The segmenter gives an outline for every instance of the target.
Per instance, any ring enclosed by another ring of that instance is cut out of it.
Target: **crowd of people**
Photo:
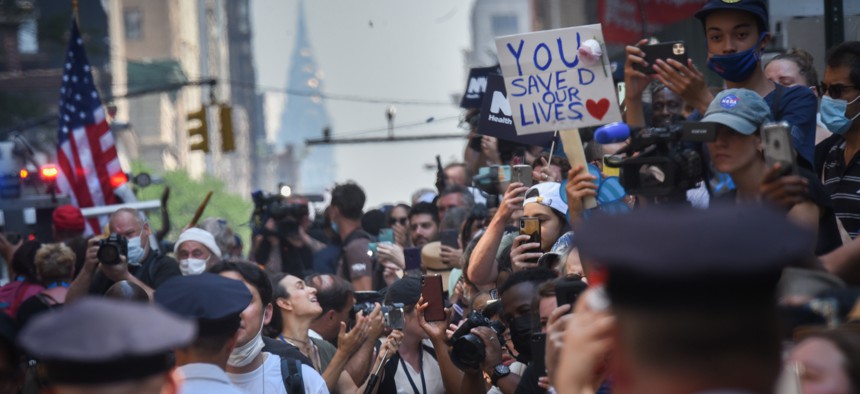
[[[539,393],[860,393],[860,386],[860,172],[860,42],[843,42],[828,51],[821,82],[808,53],[796,48],[763,64],[762,55],[770,40],[768,10],[763,0],[709,0],[697,14],[707,37],[708,67],[724,79],[724,86],[710,87],[694,64],[669,59],[647,64],[648,39],[627,47],[622,108],[629,126],[666,127],[684,119],[714,125],[714,139],[696,146],[708,171],[692,186],[673,192],[682,202],[627,192],[603,159],[629,144],[585,141],[587,164],[572,164],[560,153],[476,134],[477,109],[464,115],[471,132],[462,160],[440,168],[436,184],[371,210],[361,186],[350,181],[333,186],[329,206],[315,213],[301,197],[257,200],[247,251],[229,222],[215,216],[183,229],[173,243],[151,228],[145,214],[128,207],[112,212],[104,235],[85,236],[84,216],[75,206],[61,206],[53,211],[53,239],[12,242],[0,235],[0,252],[12,279],[0,289],[0,392],[9,393]],[[777,121],[788,122],[792,165],[769,162],[763,127]],[[478,185],[482,167],[530,165],[531,180],[504,178]],[[597,198],[597,208],[585,208],[587,198]]]

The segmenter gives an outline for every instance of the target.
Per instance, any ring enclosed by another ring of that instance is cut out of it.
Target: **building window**
[[[39,52],[38,32],[38,28],[36,19],[30,18],[21,22],[18,29],[18,49],[20,54],[35,54]]]
[[[129,40],[138,40],[142,38],[142,12],[137,8],[126,8],[124,12],[125,38]]]
[[[516,15],[507,14],[509,15],[493,15],[491,18],[491,26],[493,35],[497,37],[502,36],[515,34],[519,33],[518,24],[518,19]]]

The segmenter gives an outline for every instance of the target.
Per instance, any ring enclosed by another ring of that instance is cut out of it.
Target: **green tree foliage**
[[[183,227],[189,223],[209,190],[214,192],[200,220],[209,217],[219,217],[227,220],[242,239],[245,253],[247,254],[250,236],[249,218],[253,208],[252,202],[246,200],[241,196],[230,193],[223,182],[209,175],[205,175],[199,180],[193,180],[185,170],[167,171],[163,176],[165,184],[155,184],[137,190],[138,200],[160,200],[165,185],[170,186],[170,195],[168,205],[171,223],[171,229],[166,239],[176,240]],[[162,228],[160,212],[151,210],[148,215],[153,232],[157,231]],[[154,173],[142,163],[136,162],[132,164],[133,173],[145,172]]]

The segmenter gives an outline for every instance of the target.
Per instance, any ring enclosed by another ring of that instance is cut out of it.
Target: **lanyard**
[[[402,356],[400,358],[400,363],[407,378],[413,389],[415,394],[422,394],[422,392],[419,392],[417,387],[410,374],[406,364]],[[425,380],[423,368],[423,348],[421,351],[419,358],[419,365],[423,394],[427,393]]]

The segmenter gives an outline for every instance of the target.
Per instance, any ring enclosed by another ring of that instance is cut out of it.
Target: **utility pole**
[[[844,23],[843,0],[824,0],[824,15],[825,37],[825,49],[828,50],[834,46],[844,42]]]

